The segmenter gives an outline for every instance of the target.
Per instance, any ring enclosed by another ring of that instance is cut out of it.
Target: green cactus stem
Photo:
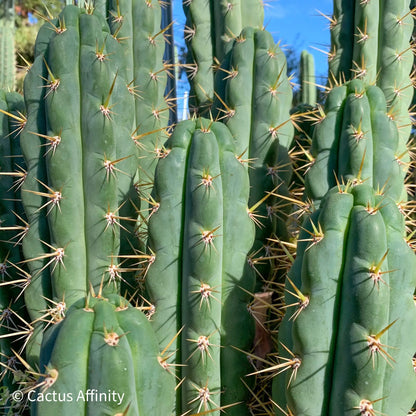
[[[317,87],[315,81],[315,68],[313,55],[305,50],[301,51],[300,66],[300,102],[303,104],[307,104],[311,106],[315,106],[317,102]]]
[[[310,217],[300,237],[297,257],[287,280],[285,294],[286,313],[279,332],[281,359],[283,372],[275,377],[275,401],[282,409],[289,410],[294,414],[335,415],[378,414],[406,415],[413,403],[416,383],[412,362],[416,335],[410,329],[416,323],[413,295],[416,283],[415,255],[407,244],[403,217],[392,198],[378,194],[366,184],[354,186],[348,185],[332,188],[324,198],[319,209]]]
[[[288,200],[270,195],[273,192],[290,199],[289,188],[292,176],[292,167],[289,151],[293,143],[294,131],[290,115],[293,95],[291,85],[287,76],[287,65],[285,55],[267,31],[247,27],[241,32],[217,73],[216,82],[217,97],[214,103],[215,116],[227,125],[236,141],[237,153],[248,170],[250,181],[250,193],[249,204],[260,225],[256,231],[256,242],[253,248],[254,257],[263,258],[270,258],[270,243],[267,239],[275,233],[282,239],[289,240],[286,223],[291,210],[291,204]],[[269,260],[264,260],[265,266],[257,265],[259,272],[267,281],[270,270],[267,264]]]
[[[75,303],[69,310],[64,320],[54,325],[46,331],[42,345],[41,364],[40,370],[42,375],[38,383],[39,388],[31,392],[32,405],[31,414],[45,416],[59,413],[63,415],[105,415],[145,416],[153,414],[170,415],[173,406],[175,378],[162,366],[163,358],[160,354],[158,344],[153,331],[143,312],[133,307],[123,298],[110,294],[108,298],[90,296]],[[63,400],[42,400],[42,397],[59,397]]]
[[[28,168],[28,173],[23,188],[22,197],[29,224],[29,230],[23,241],[24,254],[31,273],[31,281],[25,293],[27,307],[33,321],[45,320],[57,304],[70,305],[87,294],[91,286],[96,289],[103,283],[106,291],[113,292],[119,287],[122,269],[119,258],[120,232],[124,222],[135,220],[123,216],[120,211],[134,187],[137,164],[136,147],[131,137],[134,127],[131,109],[134,104],[122,71],[119,67],[121,48],[117,41],[109,35],[109,30],[103,17],[73,6],[67,6],[56,20],[47,22],[38,37],[36,58],[25,80],[25,98],[28,111],[28,119],[21,137],[22,148]]]
[[[331,49],[329,53],[329,81],[332,86],[354,78],[362,79],[366,84],[376,84],[383,90],[389,110],[401,128],[400,133],[401,140],[407,142],[411,129],[409,110],[413,94],[411,75],[413,60],[412,48],[410,42],[412,36],[413,24],[411,5],[410,0],[396,0],[387,2],[379,0],[375,1],[363,1],[357,0],[351,3],[340,0],[334,0],[334,13],[330,19],[331,37]]]
[[[7,389],[9,393],[18,388],[13,372],[17,370],[16,359],[12,350],[21,348],[24,343],[18,341],[20,337],[16,333],[21,331],[23,322],[26,317],[23,309],[21,293],[26,284],[27,272],[16,267],[22,259],[21,247],[20,243],[26,231],[26,225],[20,198],[20,187],[25,175],[25,168],[21,155],[19,143],[19,134],[25,123],[24,106],[23,97],[18,93],[1,90],[0,95],[0,229],[1,236],[0,247],[0,387]],[[11,403],[4,402],[4,409],[9,412]],[[22,321],[16,316],[22,316]]]
[[[14,39],[15,25],[15,19],[14,0],[4,0],[0,8],[0,89],[3,89],[7,91],[13,91],[15,87],[16,60],[15,57],[15,43]]]
[[[131,144],[136,143],[140,164],[138,169],[136,160],[132,159],[128,162],[138,170],[136,177],[136,185],[142,200],[136,202],[137,196],[131,196],[140,209],[144,218],[150,214],[151,206],[149,201],[154,177],[154,171],[158,160],[157,155],[167,138],[166,130],[169,124],[170,110],[173,104],[173,100],[169,99],[170,91],[166,97],[167,79],[173,72],[172,63],[164,62],[165,49],[174,43],[171,34],[172,23],[162,27],[162,16],[165,12],[163,2],[156,0],[112,0],[106,4],[105,14],[108,20],[113,38],[120,43],[122,51],[119,64],[125,72],[124,76],[129,84],[129,90],[134,99],[134,103],[132,111],[134,115],[134,127],[131,133],[133,140]],[[146,241],[145,230],[145,221],[140,222],[142,240]]]
[[[366,182],[377,191],[389,196],[398,203],[405,203],[407,196],[404,184],[409,158],[408,149],[400,139],[398,128],[388,111],[382,90],[376,86],[367,86],[361,81],[357,79],[346,84],[332,89],[328,96],[323,113],[319,115],[318,123],[314,131],[311,152],[314,159],[305,179],[305,195],[312,205],[317,206],[328,190],[337,184],[348,181],[361,182]]]
[[[254,239],[254,224],[250,217],[247,205],[249,188],[247,171],[237,158],[231,133],[223,124],[203,119],[180,122],[168,142],[156,170],[154,196],[154,211],[149,221],[149,252],[152,256],[147,272],[146,282],[152,308],[151,321],[162,346],[166,346],[173,339],[168,351],[172,362],[185,364],[180,374],[185,380],[181,386],[182,398],[177,405],[177,415],[189,411],[196,413],[207,411],[220,415],[220,409],[233,404],[226,412],[231,415],[246,415],[248,410],[243,402],[247,397],[247,391],[240,379],[251,370],[245,354],[235,349],[250,351],[254,333],[254,322],[248,310],[255,279],[253,270],[248,263],[247,255]]]
[[[239,0],[231,2],[225,0],[211,1],[201,0],[184,0],[183,5],[187,20],[185,26],[184,37],[188,47],[187,67],[188,77],[191,85],[190,100],[190,107],[191,113],[203,113],[211,107],[215,98],[214,91],[214,83],[215,73],[228,51],[232,48],[234,41],[240,34],[243,28],[251,26],[259,29],[263,27],[264,12],[262,0]]]

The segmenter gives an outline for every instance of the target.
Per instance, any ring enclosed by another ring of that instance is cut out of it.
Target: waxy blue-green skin
[[[307,221],[299,241],[297,258],[289,274],[291,281],[308,300],[303,306],[299,305],[299,295],[288,280],[286,284],[285,304],[290,306],[279,329],[279,342],[289,350],[281,347],[279,351],[282,361],[299,359],[297,369],[290,368],[274,378],[274,400],[282,409],[290,409],[295,415],[356,415],[362,401],[373,402],[375,411],[389,414],[406,415],[413,403],[414,373],[412,362],[414,351],[414,337],[410,327],[414,327],[416,317],[413,302],[415,284],[414,254],[405,241],[404,218],[393,200],[385,195],[381,196],[365,184],[353,187],[350,183],[347,187],[334,187],[327,193],[320,206]],[[404,388],[396,387],[399,379],[406,380]],[[372,349],[374,339],[379,340],[380,346]]]
[[[160,350],[152,328],[143,312],[132,307],[124,298],[110,294],[108,298],[94,298],[82,299],[70,308],[64,320],[47,329],[42,343],[41,370],[45,377],[53,371],[57,371],[58,375],[55,382],[49,387],[40,388],[34,394],[36,401],[32,403],[32,415],[53,415],[58,411],[64,415],[81,415],[90,416],[107,414],[111,415],[120,414],[135,416],[146,416],[151,414],[170,415],[172,410],[175,393],[175,379],[159,362]],[[109,333],[115,333],[118,337],[114,346],[104,340]],[[57,400],[42,400],[49,392],[49,398],[55,393]],[[88,391],[108,395],[88,397]],[[120,396],[108,396],[109,392],[117,392]]]
[[[314,130],[311,151],[314,160],[305,177],[305,196],[315,207],[319,207],[319,203],[329,189],[339,183],[345,183],[349,180],[358,183],[366,182],[376,190],[392,198],[398,203],[406,201],[407,197],[404,182],[406,171],[405,161],[408,156],[407,150],[403,155],[398,126],[388,114],[388,110],[382,90],[376,86],[367,86],[360,80],[356,79],[344,85],[334,88],[329,94],[325,106],[325,115]]]
[[[232,2],[224,0],[192,0],[182,2],[186,17],[185,32],[184,36],[188,49],[186,69],[190,86],[190,110],[192,114],[207,115],[216,98],[215,95],[218,91],[215,85],[215,77],[219,67],[233,46],[234,41],[247,26],[259,29],[263,29],[264,9],[261,0],[236,0]]]
[[[122,50],[116,39],[112,38],[105,19],[97,14],[89,14],[83,9],[71,5],[64,8],[58,19],[45,23],[37,38],[34,63],[25,78],[25,98],[28,115],[27,123],[22,133],[21,144],[27,167],[27,176],[23,185],[22,200],[30,228],[22,242],[25,258],[32,278],[25,293],[25,299],[31,319],[39,323],[54,303],[65,302],[67,307],[86,295],[92,286],[96,292],[102,283],[104,292],[117,292],[122,277],[120,263],[120,229],[126,228],[123,223],[135,222],[136,210],[127,217],[124,208],[130,204],[130,196],[134,187],[138,160],[131,134],[134,129],[133,117],[134,99],[119,67]],[[34,350],[39,350],[40,344],[38,337],[32,337]],[[129,251],[121,254],[134,254],[130,245]],[[53,195],[60,195],[57,201],[53,201]],[[111,266],[119,270],[112,274]],[[59,248],[63,258],[57,256]],[[54,144],[54,138],[60,139]]]
[[[252,342],[253,332],[253,321],[247,309],[254,283],[254,271],[248,266],[247,255],[254,239],[254,225],[248,214],[247,205],[249,188],[247,170],[237,159],[231,134],[226,126],[204,119],[184,121],[178,124],[166,145],[165,157],[161,158],[156,169],[154,199],[159,204],[149,220],[149,254],[155,255],[147,273],[146,282],[149,298],[155,308],[151,319],[162,348],[175,338],[177,331],[183,330],[170,346],[167,353],[173,354],[169,362],[187,364],[181,370],[181,377],[186,377],[181,389],[182,398],[177,402],[177,415],[189,410],[195,412],[210,409],[246,400],[247,391],[239,379],[250,371],[245,355],[232,347],[248,351]],[[205,386],[213,393],[212,403],[201,403],[197,398],[199,389]],[[201,352],[198,348],[197,341],[202,335],[208,338],[208,349]],[[242,405],[230,407],[229,414],[245,414],[248,410]],[[212,242],[203,240],[206,232],[211,233]],[[205,297],[203,287],[210,293]]]

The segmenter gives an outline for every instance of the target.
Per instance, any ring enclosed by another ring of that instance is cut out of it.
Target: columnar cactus
[[[187,69],[191,87],[191,111],[200,113],[210,108],[214,99],[214,84],[215,70],[232,47],[234,40],[239,36],[242,29],[249,26],[261,29],[263,26],[264,12],[262,0],[239,0],[231,2],[226,0],[183,0],[185,14],[187,18],[184,37],[188,47]]]
[[[110,294],[108,298],[90,296],[75,303],[69,310],[65,319],[47,330],[42,343],[41,368],[42,377],[38,382],[38,389],[31,391],[29,399],[33,402],[31,415],[49,416],[58,413],[64,415],[118,415],[131,416],[170,415],[173,407],[175,381],[173,376],[162,366],[163,362],[154,333],[143,312],[133,307],[123,298]],[[42,400],[42,397],[56,397],[56,400]]]
[[[164,24],[163,13],[168,12],[168,5],[159,0],[115,0],[107,1],[99,0],[93,3],[94,11],[106,17],[112,37],[120,44],[121,53],[117,57],[119,68],[123,69],[129,92],[135,99],[129,111],[133,117],[133,128],[130,133],[133,141],[137,144],[137,153],[140,164],[133,157],[123,163],[130,163],[131,170],[135,169],[135,189],[131,188],[128,198],[140,213],[137,223],[127,221],[121,230],[121,252],[127,253],[130,249],[130,241],[133,233],[139,238],[140,251],[144,251],[147,237],[147,219],[151,210],[150,194],[153,186],[154,172],[160,150],[167,138],[167,131],[173,110],[174,91],[167,90],[168,77],[172,76],[173,68],[172,62],[164,62],[164,52],[173,47],[172,22]],[[123,275],[122,290],[132,294],[136,292],[136,272],[126,270]],[[124,217],[132,215],[129,203],[120,208],[119,214]],[[78,6],[84,7],[81,1]]]
[[[129,89],[135,98],[134,105],[134,128],[131,132],[133,139],[138,145],[138,152],[140,160],[140,165],[136,184],[142,197],[141,208],[144,218],[148,215],[152,205],[147,202],[152,188],[155,168],[157,161],[157,155],[167,138],[166,129],[169,122],[169,114],[172,103],[165,99],[168,72],[173,70],[163,60],[166,42],[172,43],[173,39],[165,39],[166,33],[170,26],[162,28],[162,2],[158,0],[142,0],[138,1],[124,0],[113,0],[106,3],[106,14],[113,37],[119,42],[122,47],[123,53],[118,65],[126,71],[125,75]]]
[[[262,0],[184,0],[189,74],[193,119],[180,123],[167,133],[172,102],[165,95],[170,64],[162,61],[171,25],[161,24],[163,0],[96,0],[66,6],[57,19],[47,18],[36,40],[35,59],[24,81],[25,116],[19,95],[0,93],[0,125],[3,129],[0,151],[0,391],[15,389],[16,359],[27,368],[22,387],[32,401],[31,415],[48,416],[59,411],[65,415],[159,416],[272,414],[264,402],[259,413],[249,400],[250,392],[259,403],[271,386],[247,385],[245,376],[255,371],[257,351],[267,349],[258,329],[267,317],[267,301],[261,307],[260,323],[256,326],[259,283],[285,290],[267,297],[282,303],[270,319],[270,326],[278,321],[278,361],[274,367],[273,402],[277,415],[405,416],[415,401],[415,311],[416,260],[405,224],[407,197],[405,179],[410,162],[409,123],[412,12],[406,0],[334,0],[328,98],[324,110],[318,105],[309,165],[305,166],[305,206],[311,207],[300,231],[295,260],[283,285],[281,271],[289,263],[291,238],[297,234],[294,222],[286,223],[294,205],[292,163],[294,127],[302,114],[316,102],[311,55],[302,54],[303,104],[290,112],[293,97],[284,54],[262,27],[264,15]],[[286,258],[273,270],[280,257],[270,243],[276,235],[287,242]],[[12,121],[17,122],[23,159],[10,134]],[[142,276],[146,291],[137,295],[136,271]],[[6,412],[20,411],[8,399]],[[127,289],[135,306],[120,295]],[[307,137],[300,150],[306,154],[309,141]],[[10,342],[16,334],[23,336],[12,346]],[[21,305],[23,296],[29,318]],[[10,12],[13,1],[5,1]]]
[[[15,27],[15,21],[14,0],[5,0],[0,7],[0,88],[10,91],[14,90],[15,86],[16,61],[15,56],[15,43],[14,39]]]
[[[247,171],[237,157],[231,133],[223,124],[203,119],[180,122],[166,145],[156,170],[154,194],[154,209],[149,222],[149,252],[152,256],[147,271],[146,282],[152,309],[151,320],[162,347],[168,346],[169,365],[184,364],[180,373],[184,381],[181,386],[182,398],[177,407],[177,415],[187,412],[197,413],[210,410],[210,414],[220,415],[220,408],[233,404],[226,412],[231,415],[249,414],[243,402],[248,392],[240,379],[251,370],[245,354],[232,347],[248,352],[253,342],[254,324],[249,312],[250,294],[254,288],[254,272],[249,266],[247,256],[254,239],[254,227],[247,204],[249,188]]]
[[[48,23],[37,39],[38,53],[25,81],[25,96],[28,112],[28,119],[21,137],[21,144],[27,165],[27,176],[23,186],[22,198],[30,227],[22,243],[31,278],[25,296],[27,307],[32,320],[39,320],[58,304],[69,305],[87,294],[91,286],[97,289],[102,283],[107,291],[116,291],[121,277],[119,254],[121,220],[127,220],[120,212],[122,205],[129,205],[128,196],[134,186],[137,163],[136,145],[130,134],[134,129],[132,111],[134,98],[129,92],[123,69],[118,66],[121,49],[117,41],[110,36],[104,18],[73,6],[67,6],[57,20]],[[137,215],[132,206],[130,221]]]
[[[20,287],[22,282],[19,270],[13,266],[22,260],[20,245],[20,240],[25,230],[24,214],[20,201],[20,186],[25,174],[19,143],[19,133],[25,121],[23,98],[19,93],[1,91],[0,96],[0,223],[1,240],[0,245],[0,366],[0,386],[5,387],[10,391],[16,389],[17,385],[14,381],[11,369],[15,368],[15,359],[11,348],[18,349],[19,344],[12,345],[13,331],[17,331],[22,322],[14,314],[24,314],[22,306],[22,298],[18,299],[21,291]]]
[[[348,180],[358,182],[366,182],[375,189],[393,198],[396,203],[404,203],[407,199],[404,181],[408,166],[409,156],[406,144],[400,139],[398,129],[387,108],[385,99],[381,89],[376,86],[366,86],[362,81],[357,79],[344,85],[333,88],[329,94],[325,106],[324,113],[319,115],[318,123],[314,131],[311,152],[314,159],[305,179],[305,196],[313,205],[317,206],[328,190],[337,184]]]
[[[305,50],[301,51],[300,66],[300,103],[307,104],[311,106],[315,106],[317,102],[317,87],[315,84],[315,71],[314,60],[313,56]]]
[[[329,54],[329,80],[332,84],[358,77],[368,84],[376,83],[384,92],[389,109],[401,128],[400,134],[403,140],[407,140],[411,129],[411,125],[408,113],[413,94],[412,81],[410,77],[413,61],[412,47],[408,44],[412,36],[413,22],[410,0],[396,0],[387,2],[380,0],[360,1],[346,2],[342,0],[334,0],[334,12],[331,20],[331,50]]]
[[[236,143],[237,153],[248,168],[250,183],[250,193],[249,204],[252,208],[262,202],[256,209],[260,225],[256,231],[256,243],[253,251],[260,257],[270,257],[268,239],[276,229],[279,237],[287,239],[288,235],[285,222],[290,211],[290,203],[286,200],[280,200],[267,195],[274,191],[285,196],[289,196],[288,188],[291,182],[292,172],[291,162],[288,154],[293,141],[294,131],[290,116],[290,109],[292,105],[292,90],[287,74],[287,67],[285,55],[274,41],[271,34],[267,31],[246,27],[237,38],[216,76],[217,97],[214,104],[215,115],[225,123],[232,133]],[[268,271],[263,271],[266,280]]]
[[[378,194],[366,184],[354,186],[349,182],[346,186],[333,187],[326,195],[317,211],[312,214],[300,235],[297,257],[287,279],[285,295],[286,314],[279,331],[281,358],[280,370],[286,370],[275,377],[275,402],[280,408],[293,414],[328,415],[365,415],[384,414],[404,416],[413,404],[416,381],[412,361],[416,339],[415,331],[416,315],[413,298],[416,282],[416,258],[406,241],[404,218],[391,197]]]

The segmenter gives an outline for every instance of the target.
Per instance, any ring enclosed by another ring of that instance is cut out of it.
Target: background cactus
[[[248,392],[240,379],[251,370],[244,352],[236,351],[233,346],[247,352],[252,346],[254,331],[254,322],[249,313],[250,293],[254,288],[254,271],[248,266],[247,255],[254,240],[254,227],[247,204],[249,187],[247,171],[237,158],[231,133],[223,124],[203,119],[180,122],[166,145],[164,157],[160,159],[156,172],[154,194],[154,211],[149,221],[149,252],[152,256],[146,275],[146,284],[153,309],[151,320],[162,347],[168,346],[169,364],[181,363],[182,393],[182,403],[177,405],[177,415],[187,412],[197,413],[207,411],[213,414],[220,414],[220,409],[231,405],[226,414],[249,414],[245,403]]]
[[[259,29],[263,27],[264,12],[262,0],[239,0],[231,2],[224,0],[184,0],[183,4],[185,13],[187,19],[184,32],[184,36],[188,50],[186,67],[191,87],[190,96],[190,112],[202,114],[210,108],[215,98],[214,87],[215,73],[225,56],[232,46],[234,41],[245,27],[254,27]]]
[[[15,86],[16,63],[14,34],[15,32],[15,21],[14,0],[4,0],[0,8],[0,84],[0,88],[9,91],[14,90]]]
[[[250,183],[250,193],[249,206],[256,206],[255,214],[261,224],[256,231],[256,244],[252,252],[261,257],[269,257],[267,238],[271,237],[276,228],[279,236],[288,239],[286,224],[288,210],[284,211],[289,202],[269,196],[266,201],[267,194],[278,188],[275,192],[287,196],[292,174],[292,168],[288,154],[293,141],[294,132],[289,113],[292,101],[292,89],[286,73],[286,59],[279,46],[275,44],[270,32],[246,27],[236,40],[217,74],[216,82],[217,90],[217,98],[214,104],[216,116],[227,125],[235,138],[238,155],[248,168]]]
[[[311,55],[308,51],[304,50],[301,52],[300,63],[300,103],[307,104],[311,106],[315,106],[317,102],[317,88],[315,80],[315,68],[313,55]]]
[[[354,1],[353,6],[348,2],[341,0],[334,0],[334,13],[330,19],[331,39],[331,49],[329,53],[329,83],[333,85],[358,77],[368,84],[376,83],[384,92],[390,112],[401,128],[400,133],[402,140],[407,141],[411,130],[411,122],[409,116],[409,108],[413,94],[411,74],[413,59],[412,47],[408,44],[411,39],[413,27],[413,18],[409,0],[379,1]]]

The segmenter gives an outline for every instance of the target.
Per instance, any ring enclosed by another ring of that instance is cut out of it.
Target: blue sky
[[[290,45],[300,52],[302,49],[306,49],[314,55],[317,75],[327,75],[327,56],[313,48],[329,51],[330,36],[329,33],[329,23],[327,19],[320,15],[319,11],[326,14],[332,14],[333,0],[271,0],[266,2],[265,7],[265,28],[272,33],[275,41],[281,41],[282,47],[286,44]]]

